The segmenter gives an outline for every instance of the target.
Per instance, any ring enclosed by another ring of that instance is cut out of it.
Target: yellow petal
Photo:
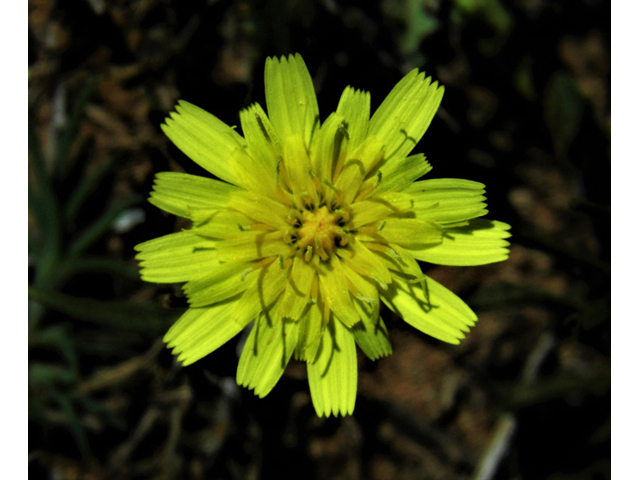
[[[370,115],[370,96],[369,92],[358,90],[351,87],[346,87],[341,96],[336,112],[344,118],[344,122],[348,133],[348,146],[346,150],[347,157],[351,158],[353,153],[365,139],[367,135]]]
[[[385,290],[387,286],[391,281],[391,276],[388,269],[382,261],[359,241],[355,238],[346,248],[340,249],[336,252],[342,259],[347,267],[362,275],[374,279]]]
[[[422,332],[448,343],[459,344],[464,335],[477,320],[476,314],[458,297],[443,286],[428,277],[424,277],[425,281],[416,283],[408,283],[396,281],[387,291],[383,293],[382,299],[390,309],[403,318],[403,320]]]
[[[252,318],[238,318],[234,306],[234,302],[224,303],[205,308],[189,308],[165,335],[164,340],[169,348],[173,348],[174,355],[179,355],[178,360],[185,366],[191,364],[212,352],[238,334]]]
[[[432,169],[431,165],[426,160],[424,154],[418,154],[407,157],[404,157],[393,163],[388,162],[383,164],[378,170],[377,176],[373,176],[363,183],[361,189],[372,188],[376,195],[387,192],[394,192],[401,191],[409,186]]]
[[[406,75],[392,90],[371,118],[369,129],[369,134],[377,137],[385,143],[387,155],[391,155],[387,160],[390,164],[394,164],[408,155],[425,133],[440,104],[444,91],[444,87],[439,87],[437,82],[431,84],[431,77],[424,79],[424,73],[420,73],[415,69]]]
[[[388,217],[382,222],[372,231],[365,230],[366,227],[362,228],[358,234],[358,238],[364,240],[381,241],[385,243],[394,243],[404,247],[410,247],[417,248],[440,243],[442,235],[441,230],[433,224],[414,218],[402,218]]]
[[[481,265],[503,261],[507,259],[509,242],[504,239],[511,236],[508,232],[510,226],[501,222],[482,219],[472,219],[468,226],[446,229],[441,244],[428,248],[412,250],[408,249],[409,253],[419,260],[442,265],[467,266]]]
[[[282,375],[297,344],[299,322],[287,321],[276,315],[268,319],[266,315],[261,315],[256,321],[245,344],[239,361],[236,378],[238,384],[253,390],[255,394],[262,398],[272,390]]]
[[[374,255],[382,261],[389,270],[392,276],[404,281],[420,281],[424,276],[420,266],[410,252],[396,244],[389,244],[373,251]],[[365,244],[372,248],[377,245],[373,244]]]
[[[383,220],[390,215],[405,212],[412,208],[411,196],[402,192],[391,192],[378,196],[372,197],[366,200],[357,202],[351,205],[348,210],[352,213],[351,223],[354,229]]]
[[[320,345],[323,332],[326,326],[323,326],[322,313],[318,304],[311,304],[305,311],[300,321],[300,326],[298,340],[298,348],[296,351],[296,358],[308,362],[312,362],[316,361],[318,349]]]
[[[230,160],[242,154],[245,142],[243,138],[233,129],[212,115],[196,106],[181,100],[176,108],[177,112],[172,113],[170,118],[166,119],[162,129],[176,146],[195,162],[216,176],[228,182],[238,185],[239,181],[236,175],[234,165]]]
[[[256,274],[254,274],[255,266],[251,268],[250,276],[255,279],[252,284],[243,294],[236,308],[240,319],[247,315],[253,317],[257,316],[260,312],[267,311],[278,297],[282,294],[286,284],[286,280],[289,276],[290,268],[281,268],[278,261],[273,262],[258,269]]]
[[[337,165],[343,161],[346,154],[346,145],[347,139],[344,133],[345,120],[343,116],[334,112],[328,117],[319,130],[314,136],[313,141],[313,146],[310,153],[313,171],[322,183],[325,180],[333,182],[333,173]]]
[[[273,256],[289,254],[292,247],[283,241],[281,232],[249,231],[243,233],[240,236],[216,242],[216,248],[218,252],[218,258],[223,262],[247,262]]]
[[[344,163],[339,164],[340,172],[334,172],[335,184],[336,187],[344,192],[344,202],[350,204],[354,199],[361,188],[363,180],[369,173],[374,168],[381,162],[384,152],[384,144],[375,137],[368,137],[354,150],[344,155]]]
[[[150,196],[150,203],[170,213],[189,219],[194,209],[221,209],[227,206],[231,193],[239,189],[230,184],[207,178],[183,173],[171,172],[161,172],[156,175],[153,191]]]
[[[392,354],[392,347],[387,329],[382,319],[379,315],[379,303],[372,305],[368,305],[356,300],[356,306],[361,312],[362,322],[356,325],[351,329],[357,344],[367,357],[373,360]]]
[[[354,297],[369,304],[374,304],[378,302],[378,289],[372,280],[368,280],[367,278],[360,275],[350,268],[346,267],[342,270],[350,286],[350,290],[353,296]],[[359,319],[361,316],[359,311],[359,313]],[[354,302],[353,301],[355,307],[355,300]]]
[[[247,141],[247,152],[253,161],[249,164],[243,165],[238,165],[239,169],[237,175],[247,189],[251,190],[271,198],[276,194],[277,184],[277,173],[276,166],[279,158],[282,158],[282,149],[277,135],[267,116],[258,104],[254,104],[240,112],[240,118],[243,132]]]
[[[312,363],[307,363],[308,377],[312,401],[318,416],[342,416],[352,414],[355,406],[357,387],[357,358],[354,339],[350,331],[340,322],[332,319],[324,331],[318,353],[318,358]]]
[[[314,269],[310,266],[300,257],[297,256],[293,258],[293,263],[284,294],[282,300],[279,304],[276,314],[286,318],[298,321],[302,315],[305,308],[309,303],[311,289],[312,283],[317,274]]]
[[[466,224],[468,220],[487,214],[484,194],[484,184],[467,180],[455,179],[431,179],[417,182],[408,187],[404,192],[409,194],[413,200],[415,213],[417,217],[426,221],[436,222],[441,225]]]
[[[209,269],[217,267],[219,263],[217,252],[214,250],[215,242],[196,235],[189,231],[184,231],[171,234],[148,241],[136,246],[135,250],[139,252],[135,258],[140,261],[141,277],[144,281],[159,283],[170,283],[186,281],[200,276]]]
[[[353,305],[353,300],[349,291],[349,287],[341,260],[334,257],[325,266],[321,271],[319,276],[320,284],[320,289],[323,299],[329,306],[331,310],[337,317],[342,322],[349,327],[361,320],[358,312]]]
[[[222,301],[234,296],[250,287],[254,282],[258,272],[254,272],[254,276],[242,275],[248,267],[245,263],[222,263],[213,268],[205,270],[201,276],[184,284],[183,289],[188,298],[191,307],[201,307]]]
[[[271,122],[259,104],[255,103],[240,112],[240,116],[242,128],[247,144],[247,150],[251,156],[262,163],[268,170],[272,172],[270,176],[275,180],[275,169],[278,157],[282,155],[282,148],[277,134]]]
[[[230,207],[235,210],[258,222],[272,226],[277,229],[282,228],[286,229],[289,226],[286,221],[290,209],[280,202],[264,196],[251,192],[234,192],[230,201]]]
[[[193,227],[190,231],[196,234],[214,239],[225,239],[234,238],[242,235],[246,231],[250,230],[255,222],[239,212],[235,212],[227,210],[197,210],[191,212],[191,218],[193,221]]]
[[[283,164],[287,174],[292,192],[299,195],[309,196],[311,202],[318,203],[317,188],[313,181],[311,163],[307,149],[303,142],[303,138],[299,135],[288,135],[283,138]]]
[[[300,136],[304,140],[304,144],[308,147],[313,132],[319,125],[319,117],[317,101],[311,77],[301,56],[297,54],[279,58],[268,58],[265,67],[265,90],[268,113],[272,123],[281,138],[290,135]]]

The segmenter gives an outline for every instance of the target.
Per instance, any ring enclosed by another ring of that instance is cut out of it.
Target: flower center
[[[328,260],[336,248],[346,246],[348,242],[348,234],[343,228],[347,219],[347,215],[339,210],[331,212],[326,205],[312,211],[308,210],[301,212],[295,211],[295,222],[289,232],[284,238],[304,254],[305,261],[309,261],[315,253],[323,260]]]

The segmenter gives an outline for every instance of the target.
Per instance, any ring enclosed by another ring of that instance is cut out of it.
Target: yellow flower
[[[183,282],[190,307],[163,338],[183,365],[189,365],[217,349],[255,321],[241,354],[236,381],[262,397],[271,392],[292,356],[306,362],[312,401],[319,416],[352,414],[355,404],[357,384],[356,343],[371,360],[392,352],[387,329],[379,315],[380,301],[418,330],[446,342],[457,344],[478,318],[460,298],[422,273],[416,260],[445,265],[479,265],[507,259],[508,224],[477,218],[487,214],[483,184],[467,180],[451,179],[417,180],[432,169],[422,154],[407,156],[426,131],[442,99],[444,89],[416,69],[402,78],[370,119],[370,93],[346,87],[336,110],[321,125],[313,83],[301,56],[267,59],[265,73],[267,115],[257,103],[239,113],[243,135],[194,105],[181,100],[162,130],[185,154],[220,180],[173,172],[159,173],[149,201],[165,211],[192,220],[191,228],[137,245],[143,280],[160,283]]]

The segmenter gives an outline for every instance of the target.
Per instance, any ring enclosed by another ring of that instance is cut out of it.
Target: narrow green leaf
[[[109,209],[92,224],[87,228],[83,232],[71,245],[69,249],[69,257],[77,256],[85,251],[103,237],[111,227],[113,223],[120,213],[128,209],[141,203],[141,198],[137,197],[131,197],[123,202]]]
[[[51,393],[59,405],[69,422],[69,426],[83,457],[88,458],[91,456],[87,437],[85,431],[69,397],[55,389],[51,387]]]
[[[100,81],[100,77],[94,77],[88,81],[82,90],[74,107],[72,113],[65,126],[58,144],[54,160],[54,166],[57,178],[61,179],[65,177],[71,166],[70,160],[73,143],[77,136],[80,126],[82,120],[88,104],[91,98],[99,86]]]
[[[564,72],[556,72],[552,76],[545,89],[543,108],[546,122],[551,134],[556,155],[561,159],[565,158],[571,144],[579,130],[585,103],[579,92],[574,80],[570,75]]]
[[[29,287],[29,298],[40,303],[46,307],[66,314],[76,319],[125,331],[144,333],[151,337],[162,334],[176,319],[185,309],[167,309],[155,304],[120,301],[103,301],[85,298],[79,298],[57,292],[40,289],[33,287]]]
[[[116,259],[93,256],[83,256],[83,257],[68,259],[61,266],[61,276],[69,277],[76,274],[86,272],[98,272],[135,280],[141,279],[139,269],[135,266]]]
[[[39,231],[39,248],[38,263],[36,272],[35,285],[46,286],[52,284],[61,248],[62,226],[60,220],[59,204],[46,170],[40,143],[37,137],[32,121],[30,121],[28,131],[30,168],[36,183],[35,187],[30,181],[29,188],[29,206],[36,218]]]
[[[77,188],[72,193],[64,208],[64,217],[67,224],[72,224],[80,209],[87,199],[94,191],[110,170],[113,165],[113,161],[111,159],[107,159],[100,164],[87,178],[80,182]]]
[[[69,366],[74,372],[78,371],[78,361],[76,344],[69,331],[68,325],[55,325],[32,333],[29,337],[29,348],[36,346],[48,346],[54,348],[65,359]]]

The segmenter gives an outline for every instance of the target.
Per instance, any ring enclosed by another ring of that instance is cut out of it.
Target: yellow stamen
[[[313,254],[313,247],[309,245],[310,246],[307,246],[304,257],[305,262],[309,262],[312,258]]]

